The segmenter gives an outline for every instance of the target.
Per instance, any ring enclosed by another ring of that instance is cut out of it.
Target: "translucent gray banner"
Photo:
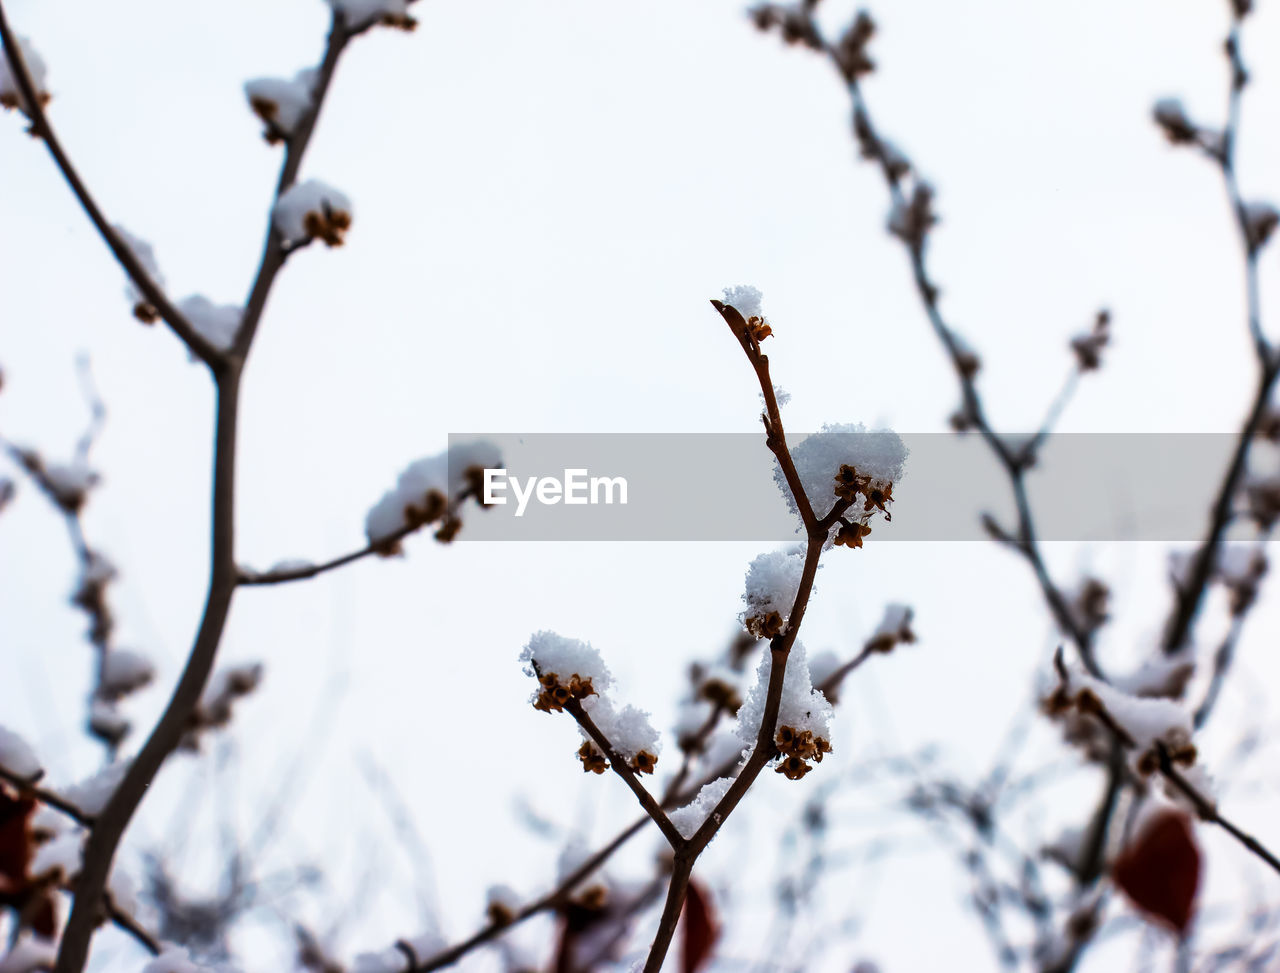
[[[504,500],[483,511],[468,506],[458,541],[732,541],[785,542],[797,539],[798,520],[774,481],[774,458],[759,434],[512,434],[473,433],[451,435],[450,444],[484,438],[498,445],[506,470],[488,475],[493,498]],[[1050,541],[1141,541],[1192,542],[1203,536],[1210,508],[1236,442],[1233,434],[1061,434],[1047,440],[1027,478],[1039,539]],[[876,515],[868,543],[907,541],[974,541],[988,538],[980,519],[985,512],[1012,528],[1015,522],[1010,482],[987,448],[974,434],[901,434],[909,450],[904,477],[893,485],[892,523]],[[805,435],[788,433],[793,448]],[[1010,444],[1028,439],[1011,435]]]

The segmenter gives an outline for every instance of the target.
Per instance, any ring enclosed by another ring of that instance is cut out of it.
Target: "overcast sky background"
[[[954,379],[913,295],[903,249],[883,231],[888,205],[878,172],[857,160],[840,79],[816,56],[755,32],[737,0],[627,5],[586,0],[421,2],[417,33],[373,30],[345,54],[302,172],[345,190],[355,205],[347,247],[299,252],[276,285],[246,378],[240,448],[238,560],[261,568],[287,557],[322,559],[362,545],[364,514],[404,466],[462,432],[750,432],[758,428],[755,378],[707,300],[737,282],[760,286],[776,334],[767,347],[792,431],[840,421],[884,422],[903,432],[940,432],[958,400]],[[549,627],[601,647],[625,697],[670,726],[687,659],[717,651],[734,630],[745,566],[759,548],[748,544],[438,544],[415,537],[404,561],[368,561],[307,584],[238,593],[219,658],[264,661],[267,681],[235,719],[233,788],[186,755],[168,765],[133,829],[124,862],[196,803],[225,799],[248,830],[286,767],[302,765],[290,825],[263,868],[311,860],[329,868],[331,912],[360,915],[342,935],[348,954],[420,931],[412,868],[359,766],[371,758],[392,780],[430,847],[441,926],[453,940],[476,928],[488,884],[502,880],[530,894],[546,889],[558,848],[513,825],[513,797],[598,841],[632,817],[632,800],[614,778],[582,779],[571,723],[533,712],[516,657],[531,632]],[[1253,392],[1238,246],[1217,171],[1191,153],[1171,151],[1148,118],[1157,96],[1179,94],[1196,120],[1217,124],[1225,107],[1227,2],[1060,3],[900,1],[872,8],[881,26],[866,92],[878,125],[936,184],[941,222],[929,249],[946,316],[983,356],[982,393],[999,428],[1024,432],[1039,418],[1070,364],[1066,343],[1104,305],[1114,312],[1114,346],[1061,421],[1067,432],[1230,432]],[[162,705],[188,649],[205,591],[212,387],[170,334],[131,319],[122,276],[43,151],[13,114],[0,119],[0,361],[6,373],[0,415],[4,436],[67,457],[86,420],[73,360],[87,350],[110,418],[93,457],[105,477],[86,514],[92,540],[118,564],[119,641],[154,655],[162,678],[131,706],[143,727]],[[320,57],[328,9],[318,0],[8,2],[9,17],[49,62],[53,122],[107,214],[154,245],[171,294],[242,302],[258,257],[280,150],[265,146],[239,87],[249,77],[292,74]],[[1030,573],[1010,555],[978,543],[870,544],[829,556],[801,637],[811,648],[853,653],[891,600],[915,604],[921,643],[858,672],[837,715],[837,761],[795,785],[768,774],[707,857],[706,876],[717,887],[734,877],[729,864],[768,845],[797,795],[877,754],[940,741],[954,767],[977,774],[987,766],[1055,643]],[[80,729],[91,668],[80,617],[65,606],[75,570],[60,521],[27,484],[0,524],[0,714],[37,744],[58,783],[94,770],[101,754]],[[943,854],[878,871],[854,955],[877,958],[886,972],[992,962],[978,922],[958,908],[966,884]],[[1048,556],[1065,583],[1089,567],[1113,585],[1116,622],[1104,635],[1102,657],[1119,666],[1149,646],[1168,606],[1162,546],[1051,544]],[[1238,155],[1246,196],[1277,199],[1280,90],[1280,13],[1268,3],[1248,23],[1243,50],[1253,72]],[[1205,741],[1210,763],[1269,705],[1277,615],[1265,605],[1252,620],[1220,718]],[[1248,875],[1276,900],[1257,862],[1208,835],[1210,894],[1237,897]],[[1280,838],[1267,803],[1246,792],[1226,806],[1263,837]],[[1044,808],[1044,831],[1087,814],[1096,783],[1089,777],[1072,802]],[[96,964],[136,962],[133,947],[103,935]],[[1264,257],[1263,306],[1273,306],[1280,280],[1275,247]],[[756,956],[752,930],[741,928],[726,954]],[[1098,951],[1096,968],[1126,969],[1131,953]],[[843,26],[853,7],[830,0],[829,23]],[[371,856],[380,868],[371,889],[357,882]],[[746,907],[770,908],[735,883]]]

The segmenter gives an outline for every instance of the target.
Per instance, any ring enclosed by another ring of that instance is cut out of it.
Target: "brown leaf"
[[[709,959],[719,932],[709,891],[703,888],[698,882],[691,880],[688,887],[683,913],[683,938],[682,973],[696,973]]]
[[[1113,863],[1112,876],[1117,886],[1123,890],[1136,907],[1148,916],[1162,921],[1180,934],[1184,933],[1193,919],[1201,869],[1201,852],[1195,840],[1190,821],[1186,814],[1175,810],[1164,810],[1152,817],[1141,829],[1135,838]]]

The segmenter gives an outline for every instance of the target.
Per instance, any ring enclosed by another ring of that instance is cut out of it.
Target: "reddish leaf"
[[[710,957],[719,932],[709,892],[701,887],[698,882],[690,880],[683,912],[683,940],[682,973],[695,973]]]
[[[1153,816],[1112,865],[1112,876],[1117,886],[1124,891],[1134,905],[1149,916],[1161,920],[1179,933],[1184,933],[1193,919],[1201,869],[1201,854],[1194,837],[1189,817],[1180,811],[1164,810]]]
[[[35,808],[35,800],[16,798],[6,789],[0,786],[0,896],[18,894],[25,890],[28,883],[27,870],[31,861],[32,847],[29,820]]]

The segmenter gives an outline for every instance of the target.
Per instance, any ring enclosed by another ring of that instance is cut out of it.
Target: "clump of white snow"
[[[613,747],[629,764],[633,764],[640,753],[645,752],[656,759],[661,749],[660,736],[650,723],[649,714],[629,704],[617,710],[608,698],[597,695],[586,697],[582,702],[582,708],[605,736]],[[586,731],[580,728],[583,739],[591,739]]]
[[[722,777],[705,784],[691,803],[668,813],[670,820],[683,837],[691,838],[705,822],[708,816],[723,798],[733,784],[733,778]]]
[[[202,295],[193,295],[179,301],[176,306],[198,334],[219,350],[227,350],[232,346],[243,319],[243,308],[236,305],[218,305]]]
[[[344,14],[347,30],[359,30],[376,23],[399,28],[405,30],[413,30],[417,22],[408,12],[409,4],[414,0],[327,0],[334,12]]]
[[[790,452],[804,491],[816,516],[822,519],[836,503],[835,483],[842,466],[852,466],[860,477],[869,477],[873,483],[885,485],[897,483],[902,477],[908,450],[901,438],[891,430],[869,430],[861,423],[825,424],[818,433],[807,436],[791,447]],[[774,478],[792,511],[798,514],[798,509],[780,465],[775,464]]]
[[[244,88],[251,109],[266,125],[265,136],[268,142],[274,143],[291,138],[311,107],[316,76],[315,68],[301,70],[292,80],[276,78],[256,78],[245,83]]]
[[[41,106],[47,104],[51,98],[47,85],[47,65],[27,37],[17,36],[17,45],[34,91]],[[20,89],[16,77],[11,71],[7,52],[0,52],[0,105],[6,109],[16,108],[29,115],[29,106]]]
[[[113,228],[124,244],[133,255],[156,287],[163,289],[165,285],[165,278],[161,272],[152,245],[145,240],[133,234],[121,224],[115,224]],[[159,317],[157,309],[152,306],[131,278],[126,283],[125,292],[127,297],[132,304],[134,316],[144,323],[154,323]]]
[[[42,767],[33,749],[20,735],[4,726],[0,726],[0,767],[18,777],[28,780],[38,778],[42,773]]]
[[[534,634],[526,645],[520,656],[526,674],[535,678],[554,676],[562,683],[566,684],[575,677],[582,682],[589,681],[597,693],[607,689],[612,683],[612,676],[599,651],[586,642],[576,639],[565,637],[550,631],[541,631]]]
[[[746,320],[755,317],[765,320],[762,308],[762,293],[758,288],[748,285],[740,285],[723,289],[724,303],[735,308]]]
[[[484,439],[454,444],[443,453],[415,461],[401,473],[395,486],[384,494],[366,516],[366,534],[371,544],[385,544],[401,533],[445,518],[460,501],[469,497],[481,501],[480,476],[484,469],[502,469],[502,457],[496,446]],[[396,553],[393,546],[388,552]]]
[[[290,187],[280,196],[272,211],[273,225],[288,245],[301,245],[320,238],[329,247],[341,245],[352,221],[351,202],[343,193],[317,180],[309,180]]]
[[[805,561],[804,548],[791,547],[784,550],[763,553],[754,558],[748,569],[742,599],[746,607],[739,617],[746,630],[757,637],[777,635],[790,614],[799,588]]]
[[[776,728],[787,726],[799,733],[811,732],[814,737],[829,741],[832,710],[824,695],[813,687],[804,644],[797,640],[788,653]],[[772,665],[773,652],[764,654],[758,669],[756,682],[749,691],[739,712],[736,732],[740,740],[749,746],[755,745],[763,717]]]

